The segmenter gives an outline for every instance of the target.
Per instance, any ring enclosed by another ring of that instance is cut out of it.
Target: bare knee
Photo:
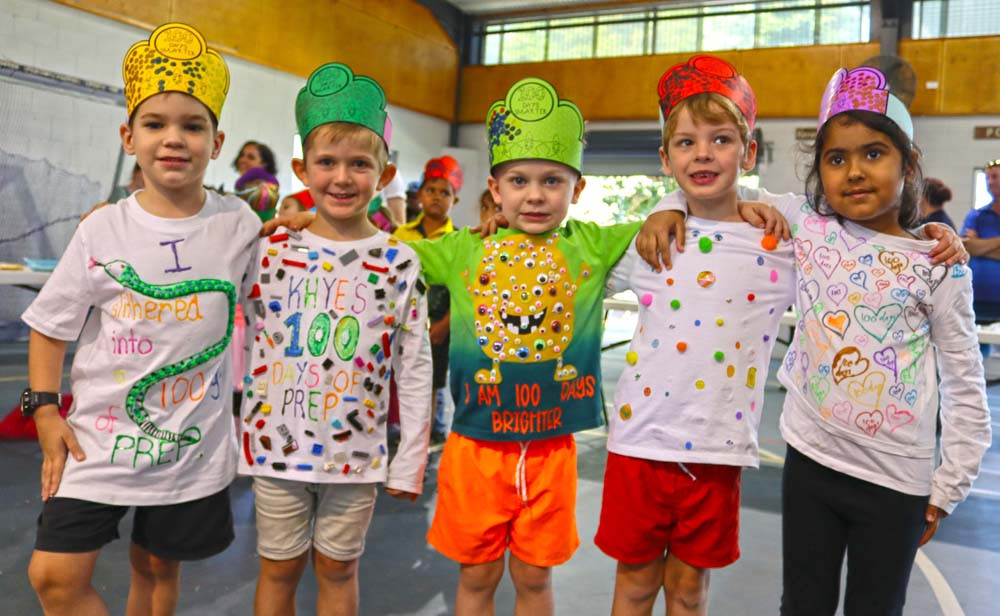
[[[86,592],[91,586],[90,574],[92,568],[65,566],[60,560],[54,560],[41,556],[36,553],[29,562],[28,573],[30,584],[44,605],[58,605],[71,602],[82,593]]]
[[[504,569],[503,558],[492,562],[472,565],[462,564],[460,572],[459,583],[464,590],[474,593],[491,593],[495,591],[503,575]]]
[[[512,555],[510,561],[510,572],[513,583],[518,593],[526,593],[539,594],[549,592],[551,588],[551,568],[528,564]]]
[[[668,568],[664,578],[664,588],[669,602],[678,603],[688,610],[702,610],[707,603],[708,596],[709,576],[709,571],[685,565],[683,569],[679,568]]]
[[[171,582],[179,579],[180,562],[176,560],[161,558],[147,552],[141,557],[132,559],[131,563],[133,571],[146,578],[158,582]]]
[[[343,584],[351,582],[356,578],[358,569],[358,559],[342,561],[330,558],[316,551],[313,559],[317,577],[327,582],[334,584]]]
[[[616,593],[631,603],[644,604],[654,599],[658,593],[663,582],[663,559],[661,558],[650,562],[636,565],[618,562],[616,577]]]
[[[259,575],[262,580],[272,584],[297,586],[305,567],[308,562],[308,551],[298,557],[288,560],[273,560],[263,557],[260,558],[260,571]]]

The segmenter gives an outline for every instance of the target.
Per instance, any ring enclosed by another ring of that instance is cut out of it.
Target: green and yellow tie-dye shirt
[[[506,229],[487,239],[463,230],[441,238],[410,243],[419,256],[427,283],[447,285],[451,295],[450,383],[456,406],[453,430],[468,437],[494,441],[539,440],[595,427],[603,424],[600,369],[604,287],[607,274],[629,246],[641,223],[603,227],[592,223],[573,221],[546,234],[533,235]]]

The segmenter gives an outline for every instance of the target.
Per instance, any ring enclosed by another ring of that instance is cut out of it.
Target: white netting
[[[5,79],[0,82],[0,261],[22,263],[24,258],[58,259],[67,245],[81,214],[106,197],[113,178],[120,144],[116,131],[123,109],[112,104],[85,98],[72,93],[47,90]],[[19,320],[20,314],[35,296],[33,292],[7,285],[0,287],[0,340],[11,340],[26,337],[27,329]]]

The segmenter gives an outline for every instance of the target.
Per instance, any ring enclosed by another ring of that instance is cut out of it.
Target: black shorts
[[[199,560],[220,553],[234,540],[233,520],[228,487],[216,493],[196,500],[167,505],[135,507],[131,541],[157,557],[170,560]],[[118,523],[131,507],[106,504],[71,498],[54,497],[44,503],[42,512],[39,516],[35,546],[35,550],[63,553],[80,553],[93,551],[118,538]]]
[[[432,369],[433,367],[432,386],[435,389],[439,389],[447,386],[448,363],[449,355],[449,340],[447,337],[441,345],[432,345],[431,349],[432,355]]]

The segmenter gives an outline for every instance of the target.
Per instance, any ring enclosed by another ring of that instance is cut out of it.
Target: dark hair
[[[916,226],[920,218],[919,206],[922,181],[922,173],[919,161],[919,150],[910,138],[902,131],[897,124],[884,115],[866,110],[849,110],[829,119],[817,133],[814,144],[806,150],[813,157],[805,181],[805,186],[808,203],[816,213],[825,216],[836,216],[839,221],[843,219],[827,203],[820,173],[821,156],[824,149],[828,128],[834,122],[840,121],[848,125],[859,123],[872,130],[885,134],[900,153],[902,160],[902,170],[905,178],[899,206],[898,223],[907,230]]]
[[[264,167],[270,174],[275,175],[277,171],[275,159],[273,151],[267,146],[259,142],[250,140],[244,143],[240,148],[237,155],[232,164],[233,168],[237,170],[237,163],[241,154],[247,146],[255,146],[258,150],[262,162]]]
[[[936,208],[941,207],[952,198],[952,191],[940,180],[936,178],[925,178],[923,193],[929,204]]]

